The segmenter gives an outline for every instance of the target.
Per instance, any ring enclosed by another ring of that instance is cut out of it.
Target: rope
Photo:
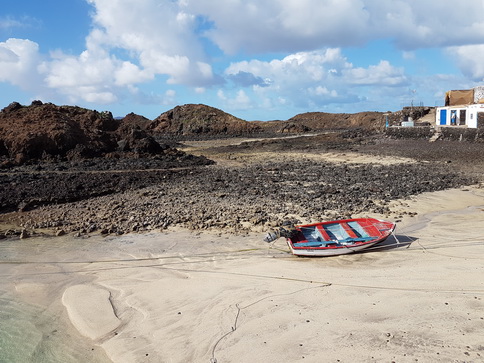
[[[255,251],[262,251],[266,248],[251,248],[249,249],[244,249],[228,251],[222,251],[216,252],[187,255],[160,256],[156,257],[141,258],[121,259],[99,260],[75,261],[17,261],[0,261],[0,264],[64,264],[89,264],[104,263],[127,262],[146,261],[150,261],[164,259],[190,258],[193,257],[213,257],[219,255],[234,253],[239,253]]]
[[[281,294],[277,294],[264,297],[260,299],[241,308],[238,303],[234,304],[237,310],[234,323],[231,330],[222,335],[215,343],[212,349],[211,357],[210,359],[210,363],[217,363],[217,358],[216,360],[215,353],[216,349],[220,342],[224,339],[229,335],[233,333],[237,330],[237,326],[241,310],[246,309],[263,301],[267,299],[276,297],[281,296],[286,296],[293,295],[306,290],[313,289],[317,289],[331,286],[331,283],[326,283],[319,286],[303,288],[289,293]]]

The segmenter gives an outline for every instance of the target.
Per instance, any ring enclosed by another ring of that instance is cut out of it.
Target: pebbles
[[[277,163],[267,162],[239,167],[226,167],[216,166],[166,171],[143,171],[112,174],[82,174],[82,181],[86,186],[77,198],[87,198],[76,202],[45,206],[15,215],[26,229],[50,228],[53,224],[64,232],[116,234],[164,229],[174,225],[196,230],[219,229],[234,232],[250,231],[275,226],[288,219],[299,221],[313,221],[348,217],[360,213],[389,213],[389,201],[425,192],[445,189],[472,183],[473,180],[452,172],[440,165],[419,164],[393,165],[386,166],[380,165],[332,164],[304,159]],[[79,185],[79,179],[65,174],[56,174],[51,182],[56,185]],[[64,191],[52,188],[49,198],[67,195]],[[103,187],[106,195],[92,196],[97,186]]]

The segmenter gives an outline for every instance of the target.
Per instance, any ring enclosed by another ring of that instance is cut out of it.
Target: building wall
[[[472,105],[456,107],[457,106],[437,107],[436,110],[436,126],[451,126],[451,115],[454,110],[456,114],[456,125],[471,128],[478,128],[478,113],[484,113],[484,104],[472,104]]]
[[[481,103],[482,100],[484,100],[484,86],[479,86],[474,88],[474,103]]]

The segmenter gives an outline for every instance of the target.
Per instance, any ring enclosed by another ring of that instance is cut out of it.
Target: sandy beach
[[[484,254],[484,145],[481,131],[462,125],[434,128],[435,108],[413,105],[395,113],[368,112],[336,114],[309,111],[286,120],[246,121],[202,103],[178,106],[153,120],[131,113],[122,118],[76,106],[59,106],[37,100],[27,107],[15,101],[0,111],[0,362],[70,363],[195,362],[217,363],[228,362],[484,362],[484,281],[482,277]],[[322,258],[293,257],[283,238],[269,244],[262,242],[266,233],[288,223],[297,225],[358,217],[375,217],[397,223],[396,235],[362,253]],[[418,127],[392,127],[407,119],[417,121]]]
[[[17,243],[28,243],[37,247],[28,262],[8,265],[9,282],[24,302],[45,306],[58,312],[68,331],[88,351],[97,351],[113,362],[434,362],[478,362],[483,360],[484,298],[483,261],[484,189],[475,186],[423,194],[411,199],[392,202],[392,209],[418,211],[418,217],[404,216],[397,226],[396,239],[389,238],[384,245],[363,253],[327,258],[300,258],[290,255],[282,238],[271,244],[262,243],[263,234],[232,235],[192,232],[176,228],[162,233],[130,234],[122,236],[79,238],[66,236],[50,239],[35,238]],[[49,242],[55,244],[56,254],[48,251]]]

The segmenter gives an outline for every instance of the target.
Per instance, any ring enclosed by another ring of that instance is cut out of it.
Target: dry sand
[[[102,347],[113,362],[414,362],[484,362],[484,241],[484,189],[470,188],[423,194],[411,200],[396,202],[394,208],[417,210],[419,217],[405,217],[397,226],[398,245],[390,238],[383,246],[364,253],[326,258],[300,258],[290,255],[282,238],[271,245],[263,244],[261,234],[242,236],[199,234],[183,231],[103,238],[91,237],[89,243],[96,248],[59,249],[55,263],[41,263],[45,271],[69,273],[69,281],[52,274],[49,281],[17,280],[17,291],[27,300],[41,298],[46,284],[57,287],[55,296],[64,304],[68,317],[78,332]],[[23,266],[23,272],[33,267]]]

